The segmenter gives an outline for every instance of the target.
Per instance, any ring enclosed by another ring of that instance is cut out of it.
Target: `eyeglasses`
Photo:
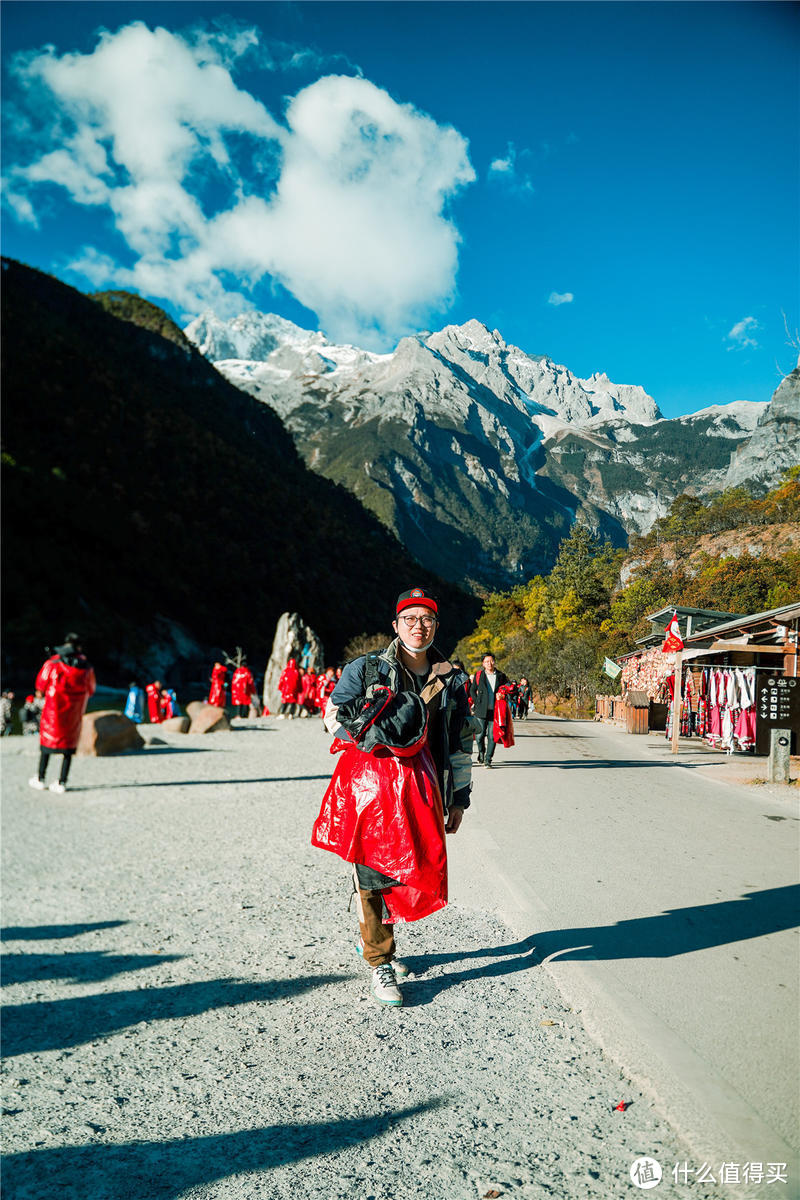
[[[424,629],[431,629],[436,622],[436,618],[432,616],[404,616],[399,619],[404,623],[407,628],[412,629],[419,623]]]

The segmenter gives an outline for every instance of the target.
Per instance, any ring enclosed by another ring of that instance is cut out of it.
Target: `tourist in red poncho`
[[[301,686],[301,690],[299,700],[302,716],[310,716],[316,708],[316,694],[317,676],[312,670],[307,669],[302,673]]]
[[[282,698],[278,719],[286,717],[292,719],[298,711],[301,686],[301,675],[295,658],[290,658],[279,679],[278,688]]]
[[[209,704],[220,708],[225,708],[225,696],[227,672],[227,667],[223,664],[217,661],[214,665],[211,677],[211,683],[208,701]]]
[[[423,918],[447,904],[447,857],[444,834],[457,832],[470,801],[472,727],[463,674],[448,663],[433,645],[438,622],[438,602],[423,588],[414,588],[398,596],[394,626],[397,636],[385,651],[362,656],[347,665],[328,702],[324,724],[334,736],[333,752],[341,752],[312,834],[312,845],[332,851],[353,865],[360,929],[359,953],[372,969],[371,993],[379,1003],[396,1007],[403,1003],[398,981],[410,972],[395,956],[394,923]]]
[[[38,774],[29,780],[30,786],[38,790],[45,789],[45,778],[50,756],[55,752],[63,755],[59,780],[50,785],[50,791],[64,794],[72,759],[80,737],[81,723],[89,699],[96,689],[95,673],[82,651],[80,637],[72,632],[66,636],[65,641],[43,665],[36,679],[35,690],[45,695],[40,725],[40,756]]]
[[[328,667],[325,672],[318,677],[317,684],[317,708],[324,723],[325,712],[328,699],[332,693],[336,686],[337,680],[334,673],[334,668]]]
[[[150,724],[158,724],[162,722],[164,718],[162,703],[162,684],[160,680],[156,680],[146,685],[145,691],[146,693],[148,712],[148,716]]]
[[[247,665],[247,658],[243,657],[240,664],[233,672],[231,683],[231,703],[238,711],[237,716],[242,717],[247,717],[255,692],[255,682],[252,674]]]
[[[159,697],[160,720],[163,722],[170,719],[176,715],[174,700],[173,701],[174,693],[171,689],[165,688],[162,684],[161,693]]]

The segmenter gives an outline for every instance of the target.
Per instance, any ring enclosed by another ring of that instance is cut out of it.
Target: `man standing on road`
[[[453,667],[433,645],[440,618],[436,599],[422,588],[413,588],[399,595],[393,625],[396,636],[386,650],[359,657],[347,665],[328,702],[324,723],[344,749],[315,825],[312,843],[353,862],[360,930],[359,953],[372,969],[371,993],[379,1003],[396,1007],[403,1003],[397,981],[409,971],[395,956],[394,921],[418,919],[446,905],[447,898],[445,833],[456,833],[470,801],[472,726],[463,672]],[[374,756],[366,747],[379,749]]]
[[[470,690],[474,708],[474,714],[479,724],[479,731],[477,740],[478,762],[491,769],[495,746],[493,726],[496,693],[498,688],[508,683],[507,675],[496,669],[494,656],[488,652],[483,656],[481,669],[476,674]]]

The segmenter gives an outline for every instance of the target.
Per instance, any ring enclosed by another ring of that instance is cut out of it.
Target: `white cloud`
[[[95,285],[115,284],[175,303],[188,316],[210,306],[228,316],[248,306],[247,292],[266,276],[279,283],[316,314],[330,336],[383,344],[417,327],[452,298],[457,270],[459,234],[445,210],[451,195],[475,178],[464,137],[363,79],[330,74],[299,91],[279,123],[259,100],[235,85],[230,69],[242,54],[264,66],[254,31],[237,26],[179,36],[138,22],[102,36],[93,53],[57,56],[51,47],[17,61],[16,71],[32,110],[48,97],[53,120],[33,142],[36,152],[7,171],[12,205],[19,218],[35,221],[40,184],[59,184],[75,203],[108,210],[133,259],[124,267],[93,247],[84,247],[71,264]]]
[[[561,294],[554,291],[550,295],[547,302],[549,305],[557,307],[566,304],[571,304],[574,300],[574,293],[568,292]]]
[[[759,344],[751,334],[761,328],[758,320],[750,315],[735,324],[726,336],[725,340],[733,343],[726,348],[732,350],[750,348],[757,348]]]
[[[488,173],[488,180],[501,184],[509,191],[519,195],[532,195],[535,190],[529,175],[524,169],[520,169],[520,164],[525,164],[531,157],[530,151],[525,150],[518,152],[513,142],[508,144],[506,156],[496,158],[491,162]]]

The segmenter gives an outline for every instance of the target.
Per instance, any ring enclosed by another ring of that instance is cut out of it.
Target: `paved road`
[[[515,748],[497,753],[495,770],[476,773],[475,805],[466,832],[472,854],[482,859],[499,907],[523,935],[534,934],[538,952],[566,995],[581,1007],[583,1019],[610,1052],[653,1089],[697,1153],[738,1162],[791,1160],[800,1135],[798,1039],[799,894],[797,790],[725,784],[672,760],[662,739],[635,737],[589,722],[534,719],[520,727]]]
[[[496,771],[476,771],[474,806],[451,845],[451,907],[401,933],[403,951],[414,969],[403,1010],[380,1010],[367,998],[367,974],[356,960],[344,865],[309,846],[309,832],[332,767],[328,739],[316,722],[267,722],[196,740],[166,733],[163,744],[121,759],[78,759],[65,797],[32,792],[26,783],[38,756],[30,739],[4,739],[2,750],[5,972],[5,1191],[10,1200],[178,1200],[367,1200],[469,1200],[494,1192],[524,1200],[602,1200],[631,1195],[630,1162],[647,1153],[666,1167],[657,1197],[752,1200],[752,1188],[670,1180],[673,1162],[790,1162],[797,949],[787,890],[795,882],[797,823],[784,795],[718,783],[670,762],[665,747],[582,723],[536,721],[522,728],[514,751],[498,754]],[[769,1185],[759,1195],[795,1200],[797,1187]],[[613,1110],[621,1097],[634,1101],[623,1117]]]
[[[355,915],[349,911],[348,869],[336,857],[311,848],[310,831],[332,768],[329,738],[316,723],[266,720],[207,738],[168,734],[137,755],[75,761],[66,795],[34,792],[26,785],[38,758],[34,739],[8,738],[0,745],[3,785],[4,1200],[422,1200],[471,1200],[495,1193],[521,1200],[620,1200],[631,1193],[630,1165],[645,1152],[666,1167],[658,1197],[685,1200],[687,1190],[672,1184],[669,1167],[689,1153],[649,1095],[602,1052],[531,949],[494,910],[502,899],[487,888],[482,828],[499,825],[499,781],[515,779],[519,797],[529,793],[535,770],[480,773],[472,833],[451,840],[452,902],[444,912],[399,931],[401,950],[412,969],[402,1009],[380,1009],[368,996],[368,972],[355,953]],[[688,1193],[693,1200],[752,1200],[753,1192],[701,1184]],[[623,1116],[615,1109],[622,1098],[633,1102]],[[783,1187],[765,1194],[790,1200]]]

